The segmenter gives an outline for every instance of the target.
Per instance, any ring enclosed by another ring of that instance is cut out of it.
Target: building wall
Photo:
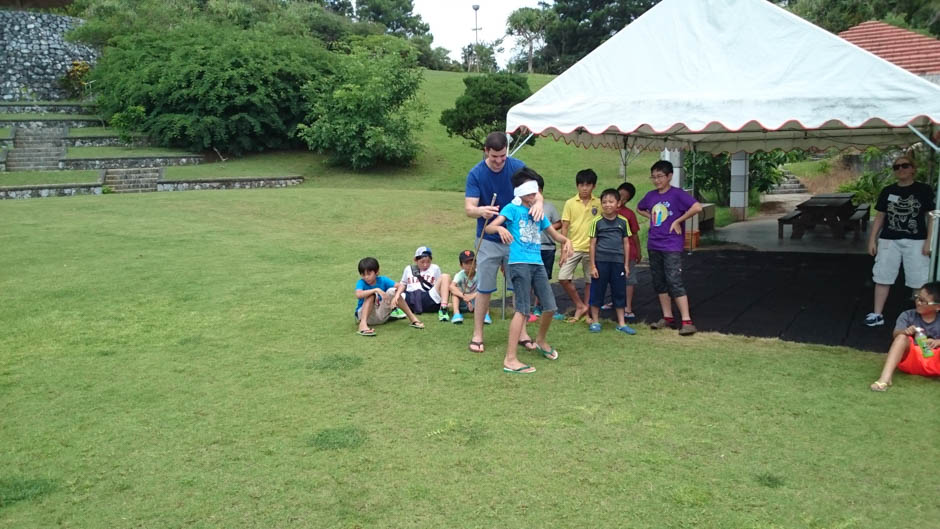
[[[83,21],[72,17],[24,11],[0,10],[0,99],[5,101],[50,100],[66,99],[67,95],[59,86],[60,79],[65,75],[74,60],[79,60],[94,64],[98,55],[97,51],[86,45],[64,41],[64,34]]]

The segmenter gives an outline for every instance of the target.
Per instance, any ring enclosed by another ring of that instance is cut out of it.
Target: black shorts
[[[433,300],[427,291],[422,290],[418,291],[406,291],[406,301],[410,309],[416,314],[433,312],[437,312],[440,308],[440,305]]]

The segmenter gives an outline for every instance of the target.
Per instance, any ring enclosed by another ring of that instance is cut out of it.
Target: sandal
[[[517,343],[522,346],[527,350],[534,350],[538,348],[537,344],[535,344],[531,339],[527,339],[525,340],[521,340]]]
[[[599,333],[602,331],[602,327],[600,323],[596,322],[589,324],[589,332],[594,333]]]
[[[484,346],[483,342],[474,341],[470,340],[468,348],[470,352],[477,353],[484,353]],[[475,350],[474,347],[479,348]]]
[[[358,330],[357,333],[358,335],[366,337],[375,337],[376,335],[375,331],[372,329],[366,329],[364,330]]]
[[[420,321],[414,321],[409,325],[413,328],[420,329],[424,329],[425,325]]]
[[[515,369],[509,368],[504,365],[503,371],[507,373],[518,374],[530,374],[535,372],[537,370],[533,367],[528,365],[524,365],[519,368]]]
[[[541,353],[543,357],[549,360],[557,360],[559,356],[557,351],[553,346],[549,346],[550,350],[544,349],[537,344],[536,343],[536,348],[540,354]]]
[[[884,383],[886,382],[874,381],[870,386],[871,391],[880,392],[886,392],[887,388],[891,386],[891,382]]]

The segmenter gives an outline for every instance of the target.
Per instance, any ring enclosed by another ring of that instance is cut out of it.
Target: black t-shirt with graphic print
[[[915,240],[926,240],[927,233],[926,222],[927,212],[934,209],[934,199],[932,190],[928,185],[920,182],[915,182],[908,186],[893,184],[883,189],[879,196],[875,206],[876,211],[885,212],[885,219],[880,238],[894,240],[904,239]]]

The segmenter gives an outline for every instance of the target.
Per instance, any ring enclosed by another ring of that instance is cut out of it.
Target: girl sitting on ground
[[[940,319],[937,314],[940,309],[940,282],[926,283],[921,289],[915,291],[915,308],[903,312],[898,318],[893,333],[894,339],[888,353],[881,375],[869,388],[873,391],[883,392],[892,385],[892,377],[895,367],[906,373],[924,376],[940,376],[940,350],[925,358],[922,349],[913,341],[919,327],[927,337],[927,345],[932,349],[940,348]]]

